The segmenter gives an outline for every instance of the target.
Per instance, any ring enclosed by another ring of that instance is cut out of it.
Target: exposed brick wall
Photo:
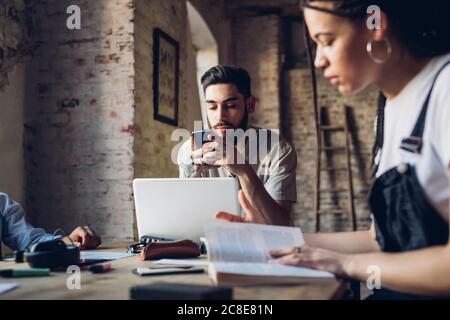
[[[233,18],[232,31],[235,64],[243,67],[248,70],[253,80],[252,85],[253,94],[257,97],[257,108],[255,113],[251,118],[251,123],[254,125],[271,129],[280,129],[280,75],[281,71],[280,62],[281,21],[279,16],[275,14],[256,16],[241,14],[237,13]]]
[[[0,91],[4,90],[5,86],[9,83],[8,78],[8,73],[12,71],[17,63],[23,62],[31,49],[31,44],[29,36],[29,30],[27,27],[28,12],[26,10],[25,5],[23,0],[0,0]]]
[[[102,236],[105,243],[131,240],[136,237],[132,191],[132,179],[138,177],[177,177],[179,168],[171,161],[172,148],[179,142],[171,142],[171,135],[175,127],[153,120],[153,28],[158,27],[173,37],[180,44],[179,103],[179,127],[186,127],[187,102],[190,88],[187,84],[187,38],[188,26],[185,2],[176,0],[166,1],[141,0],[59,1],[44,0],[30,4],[29,10],[33,13],[34,40],[37,45],[28,76],[28,97],[26,115],[27,200],[34,217],[34,223],[51,231],[61,227],[68,231],[79,224],[91,224]],[[67,6],[73,4],[79,5],[82,13],[82,29],[70,31],[65,27]],[[228,52],[223,47],[220,52]]]
[[[0,162],[1,166],[0,177],[0,192],[4,192],[21,204],[24,200],[24,167],[23,150],[22,146],[23,142],[23,115],[24,95],[23,95],[25,75],[25,66],[19,63],[8,76],[9,85],[5,87],[4,91],[0,91]]]
[[[315,124],[312,101],[311,79],[309,70],[303,69],[295,69],[286,72],[284,80],[284,91],[283,104],[286,108],[283,113],[283,131],[293,143],[298,155],[297,181],[298,191],[298,202],[294,207],[294,220],[306,231],[314,231],[312,220],[313,196],[313,188],[315,181],[316,153],[316,145]],[[338,125],[343,123],[343,106],[348,106],[349,114],[349,124],[351,129],[351,164],[352,168],[356,211],[357,215],[358,229],[366,229],[369,224],[369,212],[366,201],[368,191],[371,179],[371,152],[374,136],[374,120],[376,112],[377,91],[369,89],[353,97],[343,97],[322,76],[318,75],[319,105],[329,107],[329,123]],[[346,216],[337,216],[323,217],[321,226],[323,231],[344,230],[348,227]],[[322,177],[323,186],[345,187],[347,182],[346,173],[338,174],[334,177],[324,173]],[[346,208],[347,200],[344,193],[334,197],[323,193],[322,202],[324,208],[330,208],[336,205]],[[346,158],[344,153],[335,152],[326,157],[322,158],[324,162],[329,161],[336,167],[344,167]],[[340,145],[345,144],[342,133],[335,133],[329,136],[333,145]]]
[[[115,241],[133,240],[133,208],[131,182],[134,174],[133,166],[134,156],[132,152],[134,128],[134,89],[133,2],[129,0],[65,1],[42,0],[30,3],[34,20],[36,48],[32,62],[27,84],[29,88],[26,115],[27,192],[28,206],[33,215],[35,224],[47,228],[50,232],[61,226],[67,232],[77,225],[91,224],[102,236],[106,244]],[[67,30],[66,25],[66,8],[73,4],[79,5],[82,11],[81,30]]]
[[[106,243],[131,240],[134,236],[134,211],[131,182],[134,177],[176,177],[178,169],[170,160],[173,146],[178,143],[169,140],[175,127],[153,120],[153,48],[152,33],[154,27],[159,27],[180,43],[180,57],[179,126],[185,128],[192,85],[188,85],[188,27],[185,2],[177,0],[158,1],[152,0],[49,0],[29,1],[28,11],[23,11],[20,0],[0,0],[0,8],[15,6],[19,12],[30,12],[34,24],[27,26],[26,30],[32,30],[35,48],[26,79],[25,146],[27,174],[27,200],[36,224],[52,231],[61,226],[68,232],[78,224],[90,224],[99,231]],[[291,70],[281,79],[281,17],[275,13],[253,15],[239,11],[233,13],[233,22],[230,28],[223,1],[214,9],[215,1],[200,1],[192,0],[193,4],[209,23],[219,46],[221,62],[238,64],[248,69],[252,76],[254,93],[258,99],[257,114],[252,118],[253,124],[269,128],[278,128],[283,125],[282,132],[292,140],[299,155],[298,179],[299,201],[294,210],[295,220],[307,231],[311,231],[312,188],[315,151],[315,136],[312,112],[309,74],[308,70]],[[370,178],[370,151],[373,140],[373,120],[375,112],[376,93],[368,91],[351,99],[343,98],[321,79],[319,89],[322,105],[336,106],[349,105],[355,121],[352,143],[356,205],[360,228],[367,226],[367,209],[365,200]],[[0,47],[33,48],[25,32],[26,15],[21,20],[5,22],[4,16],[0,15],[0,23],[8,32],[0,30]],[[66,7],[73,4],[80,5],[82,12],[82,29],[70,31],[65,26],[67,16]],[[8,73],[14,63],[13,59],[0,67],[10,66],[0,76],[0,82],[6,83]],[[326,228],[341,227],[345,221],[325,221]],[[337,111],[333,111],[332,121],[341,121]],[[331,183],[342,183],[342,176]]]
[[[187,61],[186,36],[188,29],[186,14],[186,4],[182,1],[173,0],[167,1],[156,1],[136,0],[135,32],[135,53],[136,57],[135,66],[136,70],[135,81],[136,88],[135,127],[139,129],[136,133],[134,149],[135,155],[135,177],[178,177],[178,167],[171,160],[171,152],[176,142],[171,142],[171,134],[176,127],[157,121],[153,120],[154,111],[153,96],[153,29],[158,27],[178,42],[180,47],[179,84],[179,127],[185,127],[184,121],[187,110],[186,99],[187,94],[186,85],[186,65]]]
[[[31,30],[28,23],[29,14],[23,0],[0,0],[0,146],[1,150],[0,157],[1,170],[0,177],[0,192],[6,192],[18,202],[24,202],[24,166],[22,145],[23,141],[23,113],[24,99],[26,62],[30,54],[32,47],[30,35]]]

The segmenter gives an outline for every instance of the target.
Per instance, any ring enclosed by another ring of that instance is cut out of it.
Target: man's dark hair
[[[240,93],[246,98],[251,97],[251,79],[248,72],[244,69],[240,67],[232,66],[219,65],[210,69],[202,76],[201,81],[204,93],[208,86],[216,84],[234,84],[237,88]]]

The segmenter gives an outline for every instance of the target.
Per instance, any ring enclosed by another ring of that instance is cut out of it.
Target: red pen
[[[111,270],[112,266],[111,263],[106,263],[102,264],[97,264],[90,266],[89,270],[94,273],[104,273],[110,270]]]

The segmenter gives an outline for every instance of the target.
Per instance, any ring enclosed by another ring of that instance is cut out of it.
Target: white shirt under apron
[[[445,220],[449,220],[449,198],[450,194],[448,168],[450,164],[450,65],[443,70],[436,81],[429,103],[424,132],[422,153],[418,155],[405,151],[399,148],[403,138],[410,136],[415,125],[426,97],[431,87],[432,81],[437,72],[450,58],[450,53],[433,59],[421,70],[395,98],[387,101],[385,109],[384,140],[383,149],[377,173],[377,177],[393,167],[405,162],[415,164],[419,181],[430,203],[440,214]]]

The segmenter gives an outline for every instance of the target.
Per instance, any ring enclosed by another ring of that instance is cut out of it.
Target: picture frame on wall
[[[158,28],[155,28],[153,34],[153,55],[154,63],[153,80],[154,102],[154,119],[173,126],[178,126],[179,92],[179,43],[165,32]]]

